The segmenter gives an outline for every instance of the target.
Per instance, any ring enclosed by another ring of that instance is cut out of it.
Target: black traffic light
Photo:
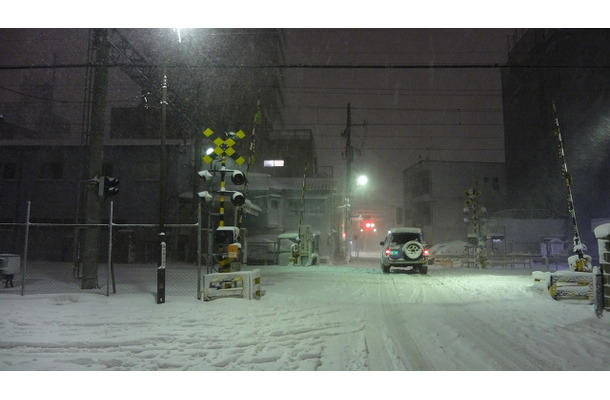
[[[199,197],[206,202],[210,202],[213,198],[212,193],[230,196],[231,203],[235,206],[243,206],[245,203],[245,197],[242,192],[237,191],[233,191],[221,190],[214,192],[210,193],[209,191],[202,191],[197,193]]]
[[[245,175],[242,171],[238,170],[232,170],[224,168],[218,170],[210,169],[212,170],[202,170],[197,173],[199,177],[205,181],[210,181],[214,178],[214,173],[229,174],[231,179],[232,183],[236,185],[241,185],[245,184],[247,180]]]
[[[106,198],[118,194],[119,190],[118,186],[119,184],[119,178],[103,176],[98,178],[97,177],[98,187],[98,196]]]
[[[245,197],[242,192],[236,191],[232,193],[231,200],[232,204],[239,207],[239,206],[243,206],[245,203]]]
[[[231,181],[236,185],[242,185],[246,183],[246,178],[243,172],[239,170],[233,170],[232,173],[231,177]]]
[[[105,178],[104,189],[104,193],[105,197],[113,196],[117,194],[118,194],[119,190],[118,186],[119,184],[119,180],[118,178],[110,177],[103,177]]]
[[[211,181],[214,177],[214,173],[221,173],[221,177],[224,181],[226,174],[229,174],[233,184],[238,185],[244,185],[247,181],[245,174],[239,170],[231,170],[223,167],[219,170],[202,170],[197,173],[200,178],[205,181]],[[208,202],[212,200],[212,193],[230,196],[231,203],[235,206],[239,207],[245,205],[245,197],[243,193],[239,191],[226,190],[223,183],[223,186],[220,190],[211,192],[207,191],[198,192],[198,196],[205,201]]]

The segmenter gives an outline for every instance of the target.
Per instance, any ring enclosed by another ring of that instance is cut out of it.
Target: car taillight
[[[429,256],[429,249],[425,248],[423,251],[423,255],[425,256]]]
[[[384,252],[386,256],[389,256],[391,252],[390,248],[389,247],[385,249]]]

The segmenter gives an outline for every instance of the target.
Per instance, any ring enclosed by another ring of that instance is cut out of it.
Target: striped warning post
[[[261,282],[260,271],[261,270],[257,269],[250,272],[250,299],[260,299],[262,295],[261,286]]]
[[[209,301],[216,298],[228,297],[248,299],[260,299],[262,295],[261,284],[260,270],[257,269],[252,271],[244,271],[225,273],[218,273],[208,274],[204,276],[204,282],[201,297],[202,301]]]
[[[549,292],[555,300],[566,299],[576,299],[593,300],[593,274],[585,272],[567,272],[557,272],[550,275],[550,281]]]

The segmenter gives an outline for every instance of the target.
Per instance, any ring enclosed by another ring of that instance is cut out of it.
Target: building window
[[[109,163],[104,163],[102,167],[102,175],[105,176],[113,176],[113,165]]]
[[[499,190],[499,178],[497,177],[484,177],[484,180],[483,180],[485,184],[489,184],[491,183],[493,191],[494,190]]]
[[[295,215],[299,215],[301,208],[300,200],[290,199],[289,200],[288,198],[287,203],[288,210]]]
[[[325,200],[321,199],[310,199],[306,201],[305,206],[305,212],[306,214],[321,215],[323,214],[325,209],[326,209],[325,204]]]
[[[326,208],[325,205],[325,200],[321,199],[307,199],[303,202],[299,199],[289,199],[287,202],[288,211],[289,210],[295,215],[300,215],[301,211],[307,215],[319,215],[323,214]]]
[[[396,223],[398,226],[402,226],[404,223],[404,212],[402,207],[397,207],[396,210]]]
[[[284,160],[264,160],[264,167],[283,167],[284,165]]]
[[[160,174],[160,167],[159,163],[139,163],[134,166],[133,172],[133,176],[135,181],[158,181]]]
[[[416,226],[427,226],[432,225],[432,207],[428,204],[420,204],[416,206],[415,213],[413,217],[413,221]]]
[[[5,163],[0,163],[0,179],[5,180],[13,180],[17,179],[17,164],[12,162],[9,162]]]
[[[59,180],[63,178],[63,162],[48,162],[42,164],[39,169],[38,176],[38,180]]]
[[[422,196],[423,195],[427,195],[431,193],[431,182],[430,171],[423,171],[416,176],[413,183],[412,190],[412,197]]]

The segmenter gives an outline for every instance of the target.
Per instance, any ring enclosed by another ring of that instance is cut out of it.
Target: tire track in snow
[[[401,299],[402,288],[397,285],[397,282],[402,282],[404,277],[410,279],[412,275],[398,274],[392,276],[392,285],[386,293],[386,297],[390,306],[385,309],[385,313],[391,333],[391,337],[396,344],[401,358],[408,370],[417,370],[422,371],[433,370],[434,368],[421,351],[421,344],[417,337],[417,332],[411,329],[411,320],[403,318],[405,312],[408,308],[410,304],[422,304],[425,298],[424,289],[420,286],[410,286],[411,292],[405,305],[405,301]],[[417,325],[417,320],[413,319]]]
[[[419,349],[416,341],[397,317],[402,307],[398,290],[393,277],[379,274],[376,278],[375,290],[368,293],[370,297],[367,321],[368,325],[365,334],[366,347],[368,352],[368,369],[373,370],[430,370],[430,366]],[[423,301],[423,292],[419,290],[411,294],[413,301],[419,302]]]
[[[443,303],[456,305],[451,310],[447,310],[443,313],[444,323],[452,327],[459,332],[460,338],[470,340],[473,348],[488,356],[486,361],[493,361],[495,370],[554,370],[555,368],[550,361],[543,360],[525,349],[518,343],[496,328],[490,323],[471,313],[467,313],[460,308],[459,301],[456,302],[457,293],[449,294],[452,289],[440,280],[429,287],[434,293],[434,298],[443,300]],[[438,290],[440,285],[442,289]]]

